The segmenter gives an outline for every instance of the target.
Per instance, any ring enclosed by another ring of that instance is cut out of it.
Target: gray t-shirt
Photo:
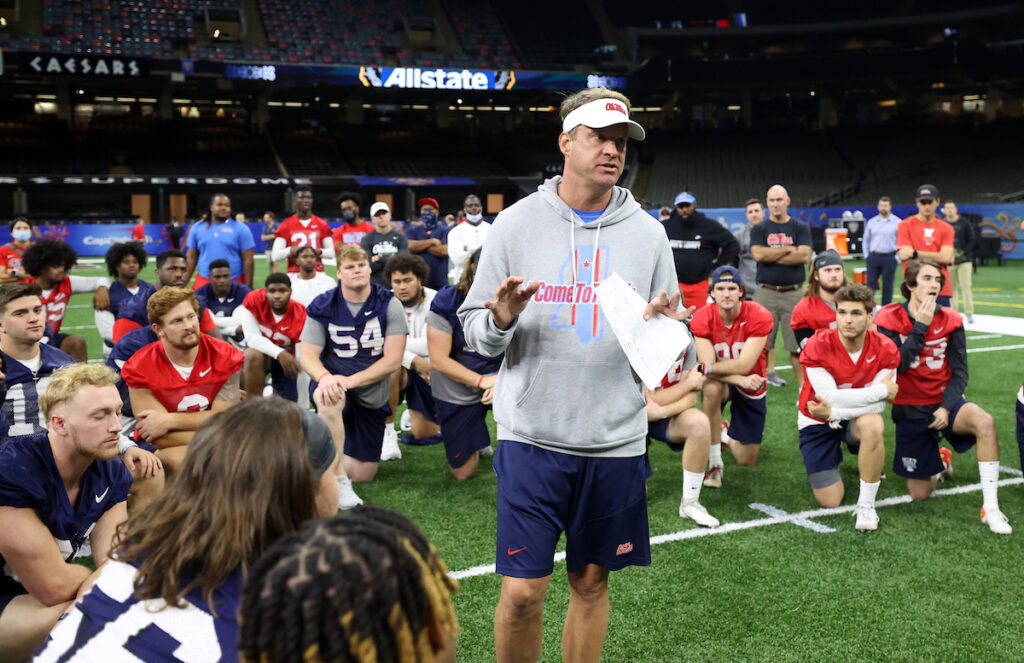
[[[748,293],[748,296],[752,295],[754,289],[756,285],[757,263],[753,258],[750,251],[750,234],[751,226],[747,225],[740,229],[734,234],[740,246],[740,250],[738,258],[738,268],[740,273],[740,277]]]
[[[398,253],[409,253],[408,240],[404,234],[393,228],[389,233],[381,233],[375,230],[363,236],[360,243],[363,250],[367,252],[370,259],[371,273],[371,278],[373,282],[389,289],[391,288],[391,284],[384,281],[384,267],[387,259]]]
[[[479,403],[485,390],[458,382],[446,376],[432,367],[431,374],[431,390],[434,397],[443,401],[460,405],[467,405]],[[432,311],[427,314],[427,324],[451,336],[455,342],[453,328],[445,317]]]
[[[378,382],[351,390],[357,402],[364,407],[374,409],[381,407],[387,402],[390,394],[390,375]],[[407,335],[407,329],[405,312],[397,297],[393,297],[388,304],[385,337],[397,335]],[[301,342],[307,342],[324,348],[327,342],[326,331],[321,323],[308,316],[300,338]],[[362,308],[364,302],[350,302],[346,300],[346,304],[350,312],[354,315]]]

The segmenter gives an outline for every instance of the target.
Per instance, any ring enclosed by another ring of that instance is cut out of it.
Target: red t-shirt
[[[54,334],[59,333],[72,293],[72,287],[70,278],[65,277],[62,281],[53,287],[48,296],[44,293],[41,299],[44,309],[46,320]],[[34,278],[29,282],[35,282]]]
[[[897,246],[911,246],[915,251],[938,252],[945,246],[954,247],[954,230],[951,225],[940,219],[936,219],[931,222],[924,222],[914,215],[905,219],[899,224]],[[942,273],[944,277],[944,285],[939,294],[945,296],[952,296],[952,286],[946,265],[942,265]],[[904,272],[907,266],[904,262]]]
[[[133,229],[131,235],[132,240],[137,241],[141,241],[145,239],[145,231],[143,223],[138,223]]]
[[[209,410],[217,394],[231,376],[243,368],[244,354],[227,343],[201,333],[198,354],[189,377],[185,380],[168,358],[161,341],[154,342],[142,348],[125,363],[121,372],[122,378],[130,388],[149,389],[168,412],[197,412]]]
[[[306,309],[302,304],[292,299],[285,313],[280,320],[275,320],[264,289],[253,290],[247,294],[242,304],[253,316],[256,320],[264,337],[288,351],[294,351],[294,347],[299,341],[306,319]]]
[[[962,316],[952,308],[942,307],[935,315],[925,335],[925,342],[922,350],[905,372],[899,376],[899,390],[894,405],[931,405],[942,402],[944,389],[953,375],[946,354],[950,334],[964,325]],[[875,324],[879,327],[898,333],[904,342],[915,324],[901,304],[892,303],[882,308],[875,317]]]
[[[899,352],[895,344],[883,335],[871,330],[867,331],[864,345],[855,364],[842,343],[837,329],[820,329],[807,342],[800,356],[800,361],[804,368],[804,381],[799,400],[799,410],[803,415],[818,421],[825,421],[811,416],[806,404],[811,400],[820,401],[806,375],[806,368],[823,368],[831,375],[840,389],[857,389],[869,386],[880,370],[896,370],[900,362]],[[902,392],[902,380],[899,386]]]
[[[10,272],[20,271],[22,266],[22,258],[25,252],[13,243],[0,246],[0,265],[5,266]]]
[[[323,240],[331,236],[331,230],[328,224],[321,218],[313,214],[305,226],[294,214],[282,222],[275,233],[275,238],[283,238],[289,247],[296,247],[311,246],[316,249],[318,255],[316,270],[321,272],[325,270],[319,258],[322,247]],[[299,270],[293,256],[289,256],[287,263],[287,272],[296,274]]]
[[[365,221],[357,225],[351,225],[344,223],[333,231],[333,239],[336,247],[340,247],[343,244],[360,244],[363,237],[367,234],[376,230],[373,222]]]
[[[836,310],[819,296],[809,296],[801,299],[794,308],[791,315],[791,326],[793,330],[809,329],[812,333],[821,329],[836,328]],[[802,346],[807,343],[810,339],[804,339]]]
[[[740,313],[730,326],[724,325],[717,304],[709,304],[694,313],[690,326],[691,332],[698,337],[708,339],[713,345],[716,355],[717,361],[722,361],[739,358],[745,341],[751,338],[770,335],[773,324],[772,314],[763,306],[753,301],[742,301]],[[748,374],[766,377],[767,344]],[[766,382],[759,389],[753,392],[742,390],[745,394],[753,398],[763,397],[766,391]]]

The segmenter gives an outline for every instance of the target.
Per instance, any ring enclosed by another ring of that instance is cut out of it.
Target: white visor
[[[624,103],[616,98],[603,98],[585,104],[570,112],[563,122],[562,131],[567,132],[581,125],[596,129],[603,128],[618,124],[628,124],[628,137],[638,141],[643,141],[645,137],[645,132],[641,125],[630,119]]]

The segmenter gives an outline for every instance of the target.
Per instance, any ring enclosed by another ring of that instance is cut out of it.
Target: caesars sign
[[[24,73],[50,75],[93,76],[135,78],[148,74],[145,61],[138,58],[88,55],[55,55],[22,53],[20,61],[20,70]]]

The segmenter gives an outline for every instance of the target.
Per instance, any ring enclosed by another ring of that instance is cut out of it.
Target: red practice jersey
[[[897,230],[898,237],[897,246],[911,246],[915,251],[938,252],[944,247],[954,245],[954,230],[951,225],[940,219],[929,222],[922,221],[915,215],[901,221]],[[939,295],[952,296],[952,286],[947,267],[942,264],[942,271],[944,278],[944,285]],[[906,267],[904,262],[904,272]]]
[[[59,333],[72,294],[72,286],[70,277],[65,277],[62,281],[53,287],[48,296],[44,295],[42,299],[46,320],[54,334]]]
[[[855,364],[841,341],[837,329],[820,329],[807,341],[799,359],[804,368],[805,380],[800,394],[799,411],[809,418],[824,422],[811,416],[807,404],[810,400],[821,401],[806,376],[806,368],[823,368],[831,375],[840,389],[857,389],[869,386],[880,370],[896,371],[900,362],[899,350],[893,342],[878,332],[870,330],[866,332],[865,342],[858,359]]]
[[[798,338],[807,335],[801,341],[801,349],[819,329],[837,329],[836,314],[836,309],[818,296],[803,297],[794,308],[791,315],[791,326]],[[801,335],[800,330],[807,330]]]
[[[311,246],[316,249],[318,258],[316,267],[316,271],[325,271],[319,259],[322,248],[323,240],[331,236],[331,229],[325,221],[316,215],[312,215],[308,225],[304,225],[294,214],[282,222],[275,233],[275,238],[283,238],[289,247],[296,247]],[[289,255],[287,262],[287,272],[291,273],[299,271],[293,256]]]
[[[899,391],[893,404],[898,405],[930,405],[942,402],[944,390],[952,375],[947,355],[950,334],[963,326],[963,319],[959,313],[948,307],[941,307],[935,315],[925,335],[924,348],[899,379]],[[906,340],[914,326],[914,322],[900,303],[892,303],[882,308],[876,316],[875,323],[878,327],[898,333],[902,341]]]
[[[710,340],[714,348],[717,361],[739,359],[745,341],[754,337],[769,336],[773,325],[772,314],[763,306],[753,301],[742,301],[739,315],[728,328],[722,320],[717,304],[709,304],[694,313],[690,326],[692,335]],[[766,376],[767,344],[748,375]],[[766,391],[766,382],[759,389],[751,392],[743,389],[744,393],[752,398],[762,398]]]
[[[125,363],[121,372],[122,378],[130,388],[149,389],[168,412],[197,412],[209,410],[217,394],[232,375],[242,369],[245,355],[228,343],[200,334],[199,351],[188,379],[184,379],[167,357],[162,341],[157,341],[142,348]]]
[[[0,264],[12,272],[20,271],[22,266],[22,258],[25,252],[12,243],[0,246]]]
[[[357,225],[351,225],[344,223],[333,231],[333,239],[335,246],[339,247],[344,244],[354,244],[359,245],[363,237],[367,234],[376,230],[373,222],[365,221]]]
[[[695,345],[691,343],[683,352],[682,356],[672,365],[667,373],[662,379],[660,386],[661,389],[668,388],[681,381],[685,365],[691,353],[696,353]]]
[[[276,345],[292,353],[299,339],[306,320],[306,308],[300,303],[291,298],[288,308],[280,320],[276,321],[273,314],[264,289],[258,289],[248,293],[243,301],[243,305],[255,318],[263,335]]]

